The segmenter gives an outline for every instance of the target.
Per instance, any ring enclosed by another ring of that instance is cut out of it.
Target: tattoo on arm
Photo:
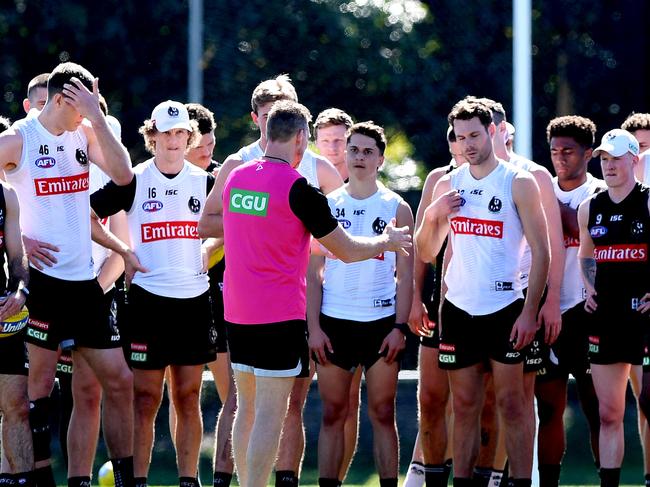
[[[582,270],[583,276],[585,280],[589,285],[593,287],[595,286],[596,268],[596,260],[593,258],[580,258],[580,266]]]

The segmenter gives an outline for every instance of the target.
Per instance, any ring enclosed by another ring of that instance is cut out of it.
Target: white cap
[[[178,102],[168,100],[156,106],[152,112],[151,119],[159,132],[165,132],[177,128],[181,128],[192,132],[192,129],[188,112],[184,105]]]
[[[636,138],[628,131],[621,129],[613,129],[604,134],[601,140],[601,143],[593,152],[594,157],[598,157],[601,152],[606,152],[615,157],[619,157],[628,152],[634,155],[638,156],[639,152],[639,144]]]

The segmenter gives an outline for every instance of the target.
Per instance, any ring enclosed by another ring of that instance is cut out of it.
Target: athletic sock
[[[427,464],[424,468],[425,483],[426,487],[444,487],[447,485],[448,477],[448,473],[444,464]]]
[[[492,469],[488,467],[477,467],[479,466],[473,468],[473,477],[472,477],[475,482],[475,487],[488,487],[492,473]]]
[[[645,487],[650,487],[650,473],[646,473],[644,478],[645,482]]]
[[[280,471],[276,471],[275,476],[275,487],[298,487],[298,479],[296,475],[295,471],[285,470]]]
[[[200,481],[199,481],[198,477],[179,477],[179,487],[201,487]]]
[[[601,468],[600,471],[601,487],[618,487],[620,479],[620,468]]]
[[[318,479],[318,483],[319,487],[337,487],[339,486],[339,482],[338,478],[322,478],[322,477]]]
[[[133,456],[110,459],[113,466],[113,472],[115,481],[114,486],[117,487],[134,487],[135,483],[134,478]]]
[[[68,487],[90,487],[91,485],[91,480],[89,476],[77,476],[73,477],[69,477],[67,480]]]
[[[425,466],[420,462],[416,461],[412,461],[407,470],[403,485],[402,487],[424,487],[425,483]]]
[[[223,472],[215,471],[213,474],[213,487],[229,487],[231,483],[233,475],[232,473]]]
[[[490,481],[488,485],[490,487],[499,487],[503,484],[503,480],[504,472],[502,471],[496,470],[492,470]]]
[[[398,485],[398,478],[381,478],[380,477],[379,482],[380,487],[397,487]]]
[[[50,447],[51,439],[51,435],[49,423],[50,405],[50,397],[45,397],[30,402],[29,418],[29,422],[32,434],[34,457],[35,462],[47,460],[51,457],[51,451]],[[54,479],[52,476],[52,484],[54,484]]]
[[[135,487],[148,487],[147,482],[147,477],[134,477],[134,483]]]
[[[37,468],[34,471],[34,480],[37,487],[56,487],[54,476],[51,464],[46,466]]]
[[[561,464],[542,464],[538,466],[539,476],[539,482],[540,487],[558,487],[559,483],[561,468]]]
[[[508,481],[508,487],[531,487],[533,481],[529,478],[509,478]]]
[[[474,487],[474,482],[472,478],[454,477],[453,480],[453,487]]]

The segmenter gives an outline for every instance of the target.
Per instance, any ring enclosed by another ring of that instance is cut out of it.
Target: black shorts
[[[19,332],[6,338],[0,338],[0,375],[28,375],[28,363],[25,342],[26,328]]]
[[[647,315],[642,315],[632,308],[626,300],[606,300],[602,297],[596,310],[591,316],[589,322],[589,358],[591,363],[604,365],[618,363],[628,363],[634,365],[641,365],[643,361],[645,345],[645,334],[649,323]]]
[[[510,341],[510,336],[514,324],[522,311],[524,300],[518,299],[509,305],[494,313],[480,316],[473,316],[460,309],[447,300],[444,301],[441,315],[443,326],[440,338],[439,355],[439,365],[441,369],[450,370],[456,370],[492,360],[506,364],[517,364],[524,361],[524,352],[514,350]]]
[[[440,339],[439,326],[436,320],[436,327],[430,331],[430,336],[420,337],[420,345],[425,347],[439,349]]]
[[[217,335],[216,353],[226,353],[228,350],[225,321],[224,316],[223,289],[223,278],[225,267],[225,258],[222,259],[209,269],[208,273],[210,284],[210,293],[212,309],[212,314]]]
[[[216,333],[211,314],[211,305],[208,291],[196,297],[183,299],[159,296],[149,292],[137,285],[132,285],[128,292],[124,318],[128,331],[129,345],[127,355],[128,362],[134,369],[159,370],[169,365],[201,365],[216,360]]]
[[[387,355],[387,350],[380,354],[379,350],[383,341],[395,326],[395,315],[368,322],[363,322],[334,318],[320,313],[320,326],[331,342],[333,354],[326,350],[326,357],[335,365],[350,372],[354,372],[358,366],[362,366],[365,371],[372,367],[380,358]]]
[[[54,278],[30,267],[30,293],[27,299],[27,305],[30,316],[27,327],[27,342],[52,351],[57,350],[62,343],[68,348],[81,347],[104,349],[116,348],[120,346],[120,337],[109,317],[107,299],[96,279],[84,281],[71,281]]]
[[[60,355],[57,363],[56,376],[59,380],[71,381],[73,370],[73,364],[71,351],[67,350],[63,350]]]
[[[550,354],[550,349],[548,345],[545,341],[545,329],[543,325],[536,333],[534,339],[525,350],[524,369],[524,373],[539,373],[544,367],[545,360]],[[545,301],[547,294],[547,287],[545,287],[537,310],[538,314]],[[523,289],[524,298],[526,297],[528,288],[527,287]]]
[[[230,352],[230,358],[233,370],[252,373],[257,376],[270,377],[294,377],[303,378],[309,376],[309,354],[307,340],[307,328],[305,320],[293,320],[283,322],[264,324],[237,324],[226,322],[228,344]]]
[[[650,372],[650,329],[646,329],[644,344],[643,368],[643,373],[646,373]]]
[[[588,331],[590,315],[584,310],[584,301],[562,313],[562,327],[558,339],[550,348],[549,352],[544,358],[543,368],[538,372],[537,380],[567,379],[569,373],[578,379],[591,373],[588,354],[589,344],[589,335]]]

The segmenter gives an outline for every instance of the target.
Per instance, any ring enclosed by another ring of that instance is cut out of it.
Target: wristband
[[[393,328],[398,330],[404,334],[406,336],[410,331],[410,329],[407,323],[395,323],[393,327]]]

